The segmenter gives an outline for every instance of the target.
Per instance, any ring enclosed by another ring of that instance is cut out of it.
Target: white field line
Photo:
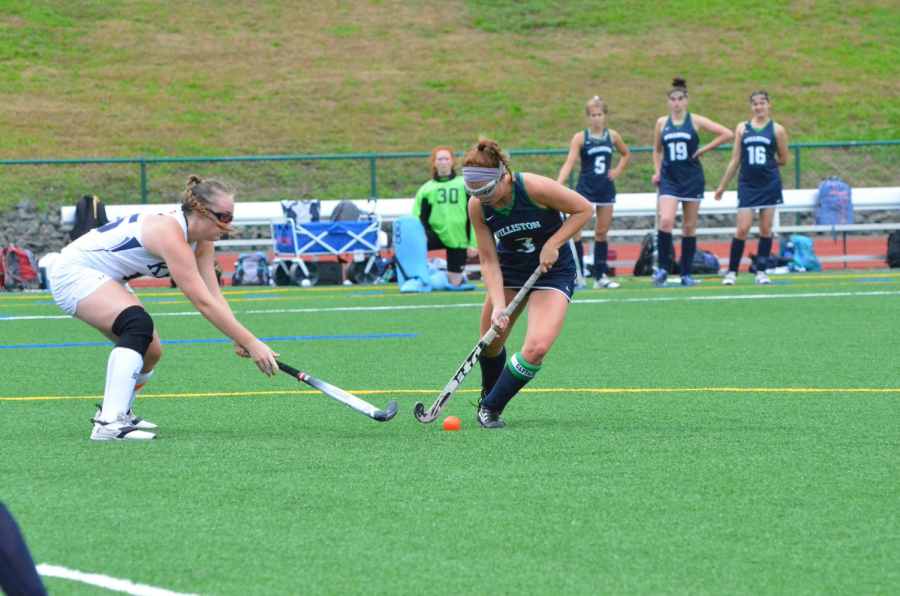
[[[121,592],[137,596],[199,596],[195,594],[185,594],[141,584],[136,584],[128,580],[118,579],[101,574],[87,573],[47,564],[39,564],[36,569],[41,576],[67,579],[101,587],[114,591]]]
[[[842,292],[820,293],[774,294],[703,296],[662,296],[642,298],[602,299],[593,299],[573,300],[572,305],[587,304],[637,303],[691,301],[763,300],[772,299],[853,297],[858,296],[879,296],[900,295],[900,291],[879,291],[877,292]],[[237,315],[248,314],[285,314],[339,312],[385,311],[481,307],[483,303],[467,303],[463,304],[421,305],[370,306],[294,309],[279,309],[234,311]],[[5,321],[71,319],[69,315],[59,315],[55,316],[0,316],[0,324]],[[197,316],[200,312],[194,311],[170,313],[150,313],[153,317],[176,316]]]

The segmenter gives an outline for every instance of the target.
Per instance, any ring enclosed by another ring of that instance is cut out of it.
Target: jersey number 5
[[[594,173],[597,175],[603,175],[606,171],[606,167],[605,156],[601,155],[595,158],[594,167]]]

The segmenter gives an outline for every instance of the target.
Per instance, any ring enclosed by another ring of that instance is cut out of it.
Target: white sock
[[[133,406],[133,404],[137,396],[145,385],[153,375],[153,370],[146,373],[139,374],[135,382],[135,386],[130,399],[129,403],[128,412],[130,412]]]
[[[127,412],[136,381],[143,366],[143,358],[138,352],[125,348],[115,347],[109,356],[104,397],[100,416],[100,420],[107,423],[114,422],[119,412]]]

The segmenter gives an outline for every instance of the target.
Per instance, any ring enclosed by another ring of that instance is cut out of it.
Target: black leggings
[[[430,228],[426,226],[426,236],[428,241],[427,248],[429,251],[434,250],[446,249],[447,257],[447,272],[462,273],[467,261],[467,249],[464,248],[460,249],[446,247],[434,231]]]

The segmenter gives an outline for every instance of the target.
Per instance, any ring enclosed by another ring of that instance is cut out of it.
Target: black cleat
[[[494,410],[483,406],[479,405],[477,416],[477,421],[486,429],[500,429],[505,428],[505,424],[500,417],[501,411]]]

